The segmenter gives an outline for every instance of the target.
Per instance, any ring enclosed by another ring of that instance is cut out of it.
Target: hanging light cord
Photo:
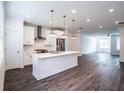
[[[64,35],[65,33],[65,18],[66,16],[65,15],[63,16],[64,20]]]
[[[53,31],[53,14],[54,10],[51,10],[51,31]]]
[[[72,22],[73,20],[73,36],[74,34],[74,24],[75,20],[73,18]]]

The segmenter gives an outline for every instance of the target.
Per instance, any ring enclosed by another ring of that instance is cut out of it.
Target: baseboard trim
[[[119,62],[124,63],[123,61],[119,61]]]
[[[39,76],[35,73],[33,71],[32,75],[37,79],[35,80],[40,80]]]
[[[12,65],[5,65],[5,71],[13,69],[21,68],[23,67],[19,67]]]
[[[29,65],[24,65],[24,67],[31,66],[33,65],[31,64],[27,64]]]

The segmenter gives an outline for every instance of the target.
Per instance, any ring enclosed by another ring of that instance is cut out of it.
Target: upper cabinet
[[[35,27],[29,26],[24,26],[24,45],[33,45],[34,44],[35,32]]]

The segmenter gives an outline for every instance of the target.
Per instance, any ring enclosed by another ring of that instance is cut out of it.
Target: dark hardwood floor
[[[22,69],[18,69],[6,71],[5,77],[5,81],[4,90],[8,90],[10,91],[14,90],[33,91],[43,90],[45,91],[49,90],[53,91],[54,90],[58,91],[65,90],[67,91],[72,90],[79,91],[83,90],[88,91],[93,90],[102,91],[104,90],[109,91],[120,90],[124,90],[124,63],[119,63],[119,57],[117,56],[110,56],[109,54],[103,53],[92,53],[94,54],[89,54],[79,57],[79,66],[76,67],[63,72],[47,78],[42,80],[37,81],[32,75],[32,67],[30,66],[28,66]]]

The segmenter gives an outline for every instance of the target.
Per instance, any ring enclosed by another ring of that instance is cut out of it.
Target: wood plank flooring
[[[89,91],[93,90],[98,91],[104,91],[102,90],[109,91],[120,90],[124,90],[124,63],[119,63],[119,57],[117,56],[110,56],[109,54],[103,53],[95,53],[91,54],[83,55],[77,59],[79,59],[79,66],[76,67],[63,72],[47,78],[42,80],[37,81],[33,76],[32,73],[32,67],[30,66],[26,66],[25,68],[21,69],[17,69],[6,71],[5,77],[5,81],[4,90],[9,91],[15,90],[16,91],[62,91],[60,90],[68,91],[72,90],[77,91],[84,91],[82,90]]]

